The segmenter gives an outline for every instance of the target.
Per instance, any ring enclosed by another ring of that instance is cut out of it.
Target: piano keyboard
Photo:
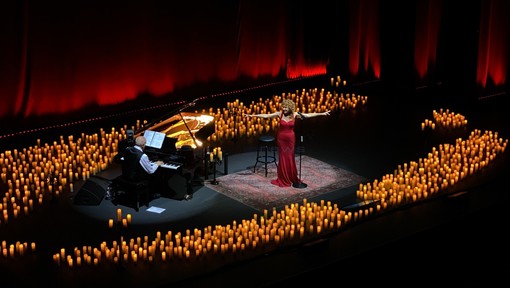
[[[181,163],[173,162],[166,162],[162,164],[161,163],[160,167],[168,169],[176,170],[180,168],[182,165]]]

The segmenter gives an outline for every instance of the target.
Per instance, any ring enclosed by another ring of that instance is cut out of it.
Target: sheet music
[[[155,131],[151,130],[145,130],[143,134],[147,141],[146,146],[158,149],[161,149],[162,146],[166,135],[165,133]]]

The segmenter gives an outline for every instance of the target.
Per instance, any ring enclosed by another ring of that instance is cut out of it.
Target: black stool
[[[253,169],[254,173],[258,163],[264,163],[265,173],[266,178],[268,173],[267,165],[274,162],[277,167],[276,156],[276,151],[274,147],[275,141],[275,137],[271,135],[263,135],[259,137],[257,152],[256,162]],[[272,155],[269,155],[269,150],[272,150]],[[264,153],[261,155],[262,150]]]
[[[120,175],[113,180],[114,190],[113,200],[112,203],[117,206],[119,198],[121,192],[125,192],[129,198],[133,199],[135,203],[134,209],[137,213],[139,211],[140,203],[141,201],[149,208],[150,194],[149,196],[150,183],[148,180],[136,181],[132,181],[125,178],[124,176]]]

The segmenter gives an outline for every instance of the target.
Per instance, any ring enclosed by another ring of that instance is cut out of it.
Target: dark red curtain
[[[147,94],[157,97],[166,97],[179,89],[210,83],[231,83],[239,80],[283,77],[290,78],[330,73],[349,79],[395,79],[415,83],[432,74],[440,81],[449,82],[451,75],[460,74],[454,81],[464,84],[472,80],[485,87],[487,83],[506,85],[508,62],[508,3],[504,0],[481,0],[462,5],[440,0],[418,0],[401,5],[377,0],[351,1],[298,1],[286,0],[190,1],[25,1],[3,1],[0,10],[0,25],[2,40],[0,51],[0,119],[64,114],[84,108],[119,104]]]
[[[11,3],[2,9],[4,46],[1,51],[2,67],[0,85],[1,101],[0,116],[17,115],[22,117],[64,113],[92,105],[111,105],[134,99],[143,93],[161,96],[191,85],[212,82],[230,82],[240,78],[276,77],[281,74],[285,75],[288,62],[296,62],[300,65],[293,69],[291,77],[303,76],[299,68],[306,72],[308,67],[321,67],[318,71],[325,73],[326,62],[315,63],[302,61],[306,56],[289,53],[289,49],[301,49],[291,36],[296,26],[289,23],[289,19],[301,19],[294,14],[302,10],[290,1],[108,1],[26,1],[18,3]],[[288,57],[296,57],[296,61]]]
[[[508,69],[510,44],[510,33],[508,27],[510,27],[510,5],[508,1],[502,0],[492,0],[490,1],[482,1],[480,21],[480,32],[478,46],[478,56],[476,80],[479,85],[483,87],[490,86],[489,89],[496,89],[506,85]]]

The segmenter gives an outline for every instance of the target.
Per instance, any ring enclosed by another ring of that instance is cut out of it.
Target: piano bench
[[[114,186],[113,192],[114,204],[117,205],[117,201],[119,197],[119,192],[122,191],[126,193],[129,198],[134,199],[135,203],[135,209],[138,213],[140,205],[140,202],[143,196],[144,203],[147,207],[149,204],[149,194],[150,184],[149,180],[136,181],[132,181],[126,178],[121,175],[115,178],[112,182]]]

